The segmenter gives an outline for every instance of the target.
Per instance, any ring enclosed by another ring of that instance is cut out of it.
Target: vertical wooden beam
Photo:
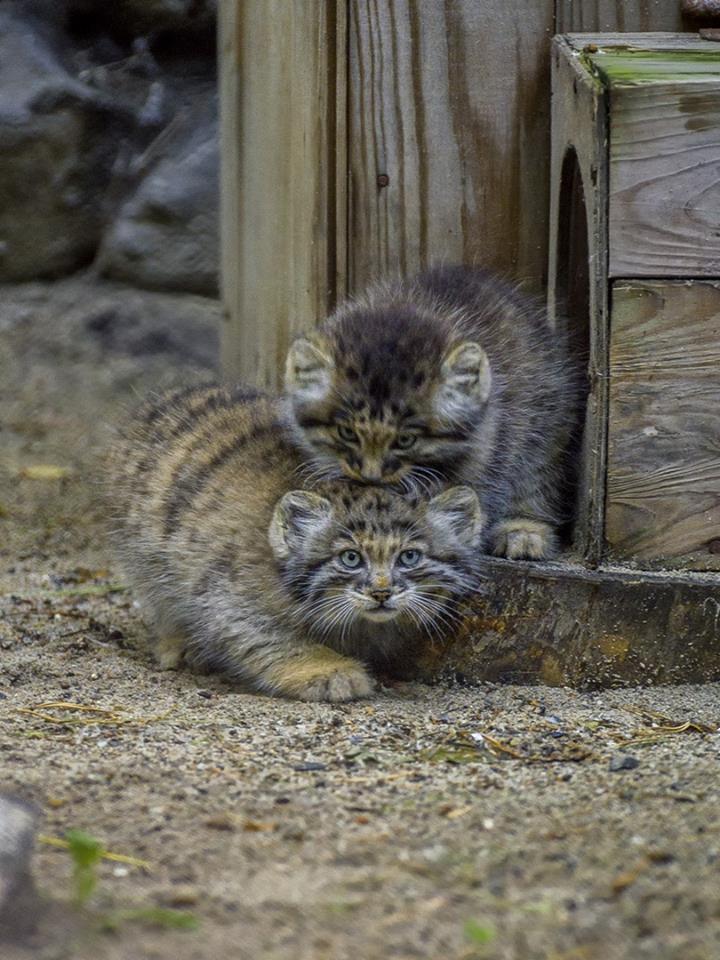
[[[680,0],[556,0],[556,33],[585,32],[632,32],[681,31],[683,27]]]
[[[605,504],[608,345],[607,200],[609,185],[607,150],[607,96],[601,84],[583,68],[565,38],[557,37],[553,45],[553,75],[550,246],[548,301],[550,321],[556,327],[574,323],[585,324],[588,332],[568,330],[571,342],[585,341],[588,357],[588,391],[575,537],[575,547],[594,566],[602,560]],[[569,200],[562,192],[573,184],[565,175],[569,163],[575,163],[585,207],[587,266],[587,302],[583,308],[584,316],[566,316],[572,292],[567,274],[568,238],[564,233],[573,227],[562,216]]]
[[[228,0],[219,4],[222,175],[221,180],[222,289],[226,315],[221,345],[225,375],[268,388],[276,387],[290,338],[311,327],[331,309],[338,294],[343,294],[346,257],[345,140],[346,0]]]
[[[433,260],[483,263],[539,289],[545,275],[548,196],[549,122],[549,55],[553,24],[553,0],[523,0],[510,4],[503,0],[421,0],[349,0],[349,95],[350,236],[350,276],[353,289],[387,273],[410,274]]]

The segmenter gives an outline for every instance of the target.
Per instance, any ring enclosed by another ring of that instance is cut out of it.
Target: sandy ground
[[[179,379],[207,376],[214,354],[218,306],[194,297],[173,298],[75,282],[50,287],[38,284],[3,291],[0,319],[0,582],[3,594],[0,616],[0,791],[32,800],[42,817],[32,865],[38,889],[37,928],[28,940],[0,945],[1,958],[124,960],[453,958],[512,960],[716,960],[720,955],[720,845],[718,802],[718,685],[582,693],[543,687],[394,685],[363,704],[340,706],[295,704],[239,693],[220,678],[158,672],[143,651],[144,630],[103,543],[97,484],[110,425],[137,394]],[[96,889],[81,909],[73,905],[72,861],[67,851],[49,843],[74,827],[100,839],[107,850],[145,863],[103,859],[96,869]]]

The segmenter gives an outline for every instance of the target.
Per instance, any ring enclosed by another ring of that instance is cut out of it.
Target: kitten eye
[[[358,569],[362,564],[362,556],[358,551],[349,549],[344,551],[339,554],[339,559],[343,566],[347,567],[349,569]]]
[[[395,440],[395,446],[404,450],[411,448],[415,443],[418,437],[414,434],[406,431],[402,431],[397,434]]]
[[[337,431],[340,438],[345,441],[353,443],[357,443],[359,438],[356,432],[350,427],[342,423],[337,425]]]
[[[408,549],[400,552],[398,559],[399,565],[409,568],[417,566],[422,557],[421,551],[417,549]]]

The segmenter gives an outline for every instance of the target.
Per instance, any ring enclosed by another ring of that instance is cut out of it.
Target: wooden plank
[[[354,290],[381,274],[397,272],[407,274],[434,260],[481,262],[539,288],[545,273],[548,185],[549,40],[554,27],[553,0],[522,0],[518,3],[428,0],[418,3],[411,0],[350,0],[349,46],[350,276]]]
[[[566,38],[556,38],[553,45],[553,74],[550,249],[548,300],[550,321],[559,328],[568,327],[569,338],[579,354],[587,353],[588,392],[579,483],[579,498],[575,528],[575,548],[589,563],[598,564],[602,558],[604,517],[607,390],[607,211],[606,202],[608,178],[606,143],[607,135],[607,106],[603,87],[583,67]],[[578,180],[585,204],[585,237],[581,249],[571,253],[570,242],[581,243],[576,216],[579,212],[567,193]],[[571,285],[580,268],[579,261],[583,256],[586,260],[586,290],[573,292]],[[567,183],[568,164],[575,156],[577,167],[575,179]]]
[[[614,284],[612,296],[612,336],[610,352],[610,390],[606,535],[611,557],[699,569],[720,569],[720,443],[717,420],[720,409],[720,282],[657,282],[627,281]]]
[[[715,82],[705,80],[649,83],[630,87],[613,86],[610,143],[610,196],[609,201],[610,275],[614,277],[673,276],[717,276],[720,272],[720,164],[720,59],[716,44],[708,44],[715,48]]]
[[[716,228],[720,214],[720,176],[716,159],[720,145],[720,46],[693,34],[648,34],[570,35],[568,41],[585,67],[608,89],[610,110],[609,265],[610,277],[679,276],[717,276],[720,272],[720,237]]]
[[[720,680],[720,578],[719,574],[642,572],[608,569],[593,571],[567,564],[489,560],[483,594],[471,603],[460,632],[441,643],[434,642],[416,658],[420,673],[425,678],[449,677],[477,681],[540,683],[589,689],[656,683],[687,683]]]
[[[556,33],[577,32],[615,32],[680,31],[684,26],[680,10],[680,0],[556,0]]]
[[[276,387],[290,338],[311,327],[332,308],[338,291],[344,289],[346,229],[345,177],[337,178],[337,165],[345,168],[344,104],[346,59],[346,8],[344,0],[306,0],[302,3],[289,3],[284,0],[237,0],[220,4],[222,177],[221,181],[222,287],[228,320],[223,329],[222,354],[225,374],[262,386]]]

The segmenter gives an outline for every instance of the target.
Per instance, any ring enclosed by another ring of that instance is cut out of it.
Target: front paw
[[[357,661],[337,654],[327,648],[318,647],[273,666],[265,677],[266,683],[272,693],[294,699],[306,701],[343,702],[367,697],[374,691],[374,683],[363,665]]]
[[[521,518],[502,522],[496,527],[493,533],[493,551],[495,555],[502,556],[512,559],[529,559],[534,560],[547,559],[555,556],[558,550],[557,536],[553,527],[544,522]]]

